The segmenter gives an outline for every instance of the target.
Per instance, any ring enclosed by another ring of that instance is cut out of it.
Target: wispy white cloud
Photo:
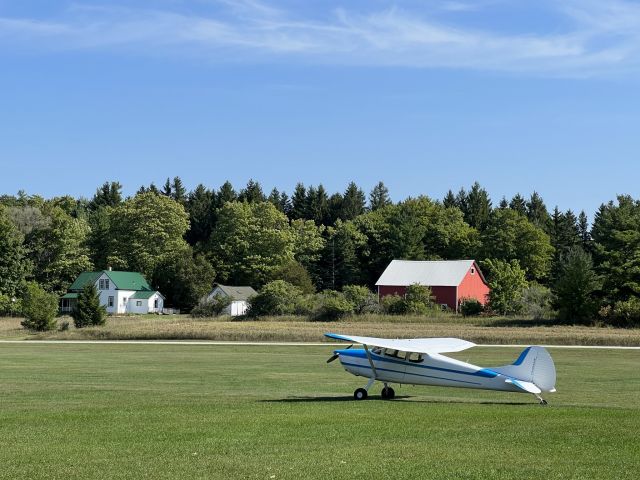
[[[99,7],[76,4],[53,18],[45,20],[0,17],[0,50],[17,45],[34,49],[123,49],[137,54],[175,52],[194,54],[218,61],[268,61],[272,59],[324,63],[377,66],[442,67],[532,72],[542,74],[567,75],[595,75],[617,71],[640,72],[640,6],[620,0],[604,2],[596,0],[565,0],[550,4],[549,17],[563,19],[565,31],[533,33],[503,33],[489,25],[484,28],[473,28],[452,22],[449,12],[446,22],[433,14],[392,6],[381,10],[359,11],[337,8],[315,17],[283,9],[257,0],[207,0],[219,7],[214,13],[189,13],[184,11],[105,6]],[[445,1],[440,6],[445,10],[466,12],[475,6],[469,3]]]

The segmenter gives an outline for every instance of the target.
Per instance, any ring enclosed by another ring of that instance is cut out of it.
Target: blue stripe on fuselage
[[[420,377],[431,378],[454,382],[461,383],[477,385],[481,385],[480,383],[476,382],[467,381],[435,376],[414,373],[408,372],[403,372],[396,370],[376,367],[376,371],[383,371],[396,373],[400,374],[411,375]],[[351,366],[351,367],[367,369],[371,370],[371,367],[368,365],[361,365],[342,361],[342,366]]]
[[[498,376],[498,374],[489,369],[482,369],[475,372],[467,372],[459,370],[446,368],[423,365],[417,362],[404,361],[397,359],[393,359],[375,354],[371,352],[372,359],[379,362],[385,362],[404,365],[451,373],[474,376],[478,377],[491,378]],[[333,352],[343,356],[361,358],[368,358],[364,349],[346,349],[344,350],[337,350]]]

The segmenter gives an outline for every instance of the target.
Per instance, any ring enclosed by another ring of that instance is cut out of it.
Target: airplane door
[[[380,380],[395,383],[404,383],[406,367],[405,361],[406,353],[400,351],[389,349],[385,349],[382,353],[381,358],[374,363],[378,369],[378,376]]]

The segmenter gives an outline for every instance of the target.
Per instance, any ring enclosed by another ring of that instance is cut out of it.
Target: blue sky
[[[454,191],[477,180],[489,190],[496,204],[502,195],[540,191],[548,205],[593,213],[599,204],[623,192],[638,197],[640,128],[640,3],[628,1],[560,0],[393,1],[155,0],[0,0],[0,193],[14,193],[21,189],[44,195],[90,196],[104,180],[119,180],[130,195],[141,185],[179,175],[190,189],[200,182],[216,188],[228,178],[238,188],[254,177],[268,190],[274,186],[291,192],[296,182],[323,184],[330,191],[343,190],[352,179],[368,191],[380,179],[387,184],[395,200],[424,193],[439,199],[451,187]]]

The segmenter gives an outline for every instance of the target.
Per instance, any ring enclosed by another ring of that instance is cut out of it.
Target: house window
[[[136,302],[136,306],[139,307],[143,306],[142,305],[142,301],[138,300]]]
[[[113,296],[109,296],[108,299],[108,307],[113,307],[114,305],[114,298]]]
[[[158,300],[157,297],[154,301],[154,308],[158,308]]]
[[[109,283],[109,279],[100,279],[99,282],[99,289],[102,290],[108,290],[110,287]]]

